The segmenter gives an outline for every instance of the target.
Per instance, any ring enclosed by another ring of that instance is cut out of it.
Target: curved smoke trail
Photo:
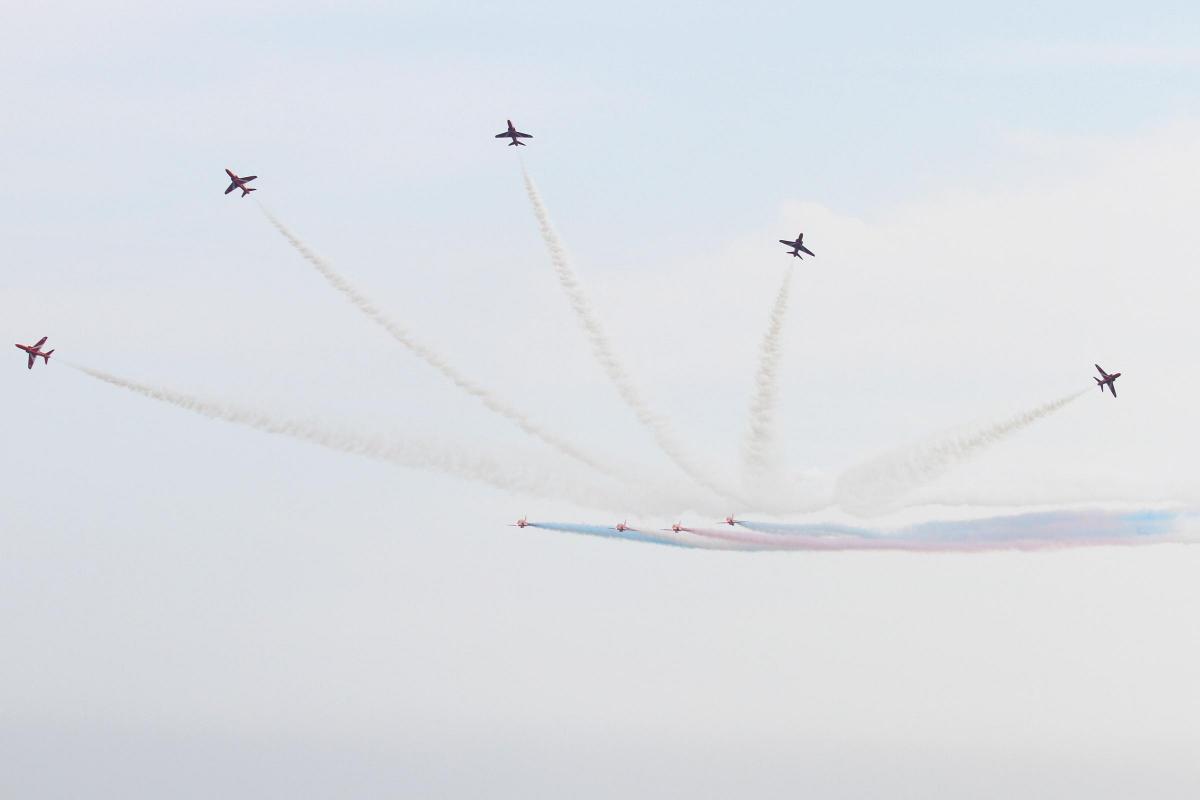
[[[592,347],[594,356],[621,398],[634,413],[639,422],[649,431],[662,452],[697,484],[717,494],[737,500],[737,495],[720,486],[719,482],[706,474],[686,453],[674,435],[666,419],[654,412],[643,399],[618,358],[570,263],[563,245],[552,225],[546,208],[529,173],[522,164],[524,184],[557,277]]]
[[[318,272],[332,287],[341,293],[362,313],[386,331],[391,337],[440,373],[458,388],[482,402],[486,408],[516,424],[523,432],[541,441],[561,453],[611,478],[626,480],[626,476],[614,467],[605,464],[559,436],[543,429],[514,407],[459,372],[442,356],[416,339],[403,327],[391,319],[328,263],[311,249],[289,229],[261,202],[257,205],[271,224]]]
[[[901,497],[943,475],[956,465],[971,458],[985,448],[1062,409],[1087,391],[1081,390],[1019,414],[1001,422],[977,430],[947,435],[935,441],[899,448],[849,470],[838,479],[835,489],[835,502],[846,510],[867,515],[890,510]]]
[[[789,265],[772,309],[767,330],[760,346],[760,362],[755,378],[756,388],[750,407],[748,428],[743,450],[744,482],[747,489],[776,477],[779,464],[776,444],[775,419],[778,395],[778,367],[781,354],[781,336],[788,309],[793,270]]]
[[[525,493],[550,499],[566,497],[577,503],[601,510],[611,510],[631,501],[625,489],[602,490],[585,482],[570,480],[559,470],[538,471],[521,464],[504,463],[457,448],[436,444],[430,441],[387,439],[348,432],[309,421],[283,418],[267,412],[128,380],[103,371],[79,365],[66,363],[71,367],[91,377],[151,399],[181,408],[206,417],[304,441],[347,454],[362,456],[411,468],[428,469],[482,483],[502,490]]]

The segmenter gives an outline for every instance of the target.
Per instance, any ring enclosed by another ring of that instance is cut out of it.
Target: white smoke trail
[[[985,448],[1023,429],[1036,421],[1060,410],[1085,393],[1083,390],[1044,404],[998,423],[976,430],[944,435],[935,441],[917,444],[891,451],[847,471],[838,479],[835,491],[835,502],[843,508],[854,513],[869,515],[893,509],[903,496],[943,475],[957,464],[969,459]]]
[[[683,531],[706,539],[730,542],[752,549],[766,551],[895,551],[921,553],[973,553],[1003,551],[1041,551],[1083,547],[1197,543],[1197,538],[1188,535],[1183,525],[1187,512],[1151,512],[1117,513],[1082,511],[1017,515],[1013,516],[917,524],[892,533],[849,533],[832,528],[828,532],[767,533],[750,530],[684,527]],[[820,529],[820,525],[809,525],[802,528]]]
[[[629,491],[615,486],[605,490],[585,480],[572,479],[560,469],[537,469],[522,463],[501,462],[466,450],[426,440],[405,439],[399,440],[341,430],[312,421],[282,418],[272,413],[128,380],[100,370],[65,362],[68,366],[96,379],[146,397],[214,419],[304,441],[337,451],[370,458],[411,468],[432,470],[482,483],[498,489],[554,499],[565,498],[585,506],[605,511],[621,509],[628,503],[655,503],[651,495],[630,497]]]
[[[653,411],[643,399],[617,356],[570,263],[566,251],[549,218],[548,212],[530,175],[522,163],[522,172],[526,189],[556,275],[592,347],[594,356],[621,398],[634,413],[639,422],[646,427],[663,453],[697,484],[727,498],[737,500],[737,495],[722,487],[690,458],[674,435],[667,420]]]
[[[759,367],[755,377],[756,389],[750,405],[749,424],[743,449],[744,485],[749,492],[754,486],[761,486],[777,479],[779,463],[776,441],[775,422],[778,394],[778,367],[781,354],[781,336],[788,309],[793,271],[789,265],[772,309],[767,330],[761,343]]]
[[[278,219],[261,201],[259,207],[272,226],[307,260],[332,287],[341,293],[362,313],[386,331],[390,336],[448,379],[459,389],[476,398],[489,410],[513,422],[525,433],[536,438],[559,452],[609,477],[625,481],[625,475],[613,466],[607,465],[561,437],[543,429],[514,407],[459,372],[444,357],[416,339],[403,327],[391,319],[327,262],[311,249]]]

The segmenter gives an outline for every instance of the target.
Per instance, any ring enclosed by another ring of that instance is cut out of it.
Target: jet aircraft
[[[35,344],[31,345],[16,344],[15,346],[28,354],[27,368],[31,370],[38,356],[43,357],[44,363],[48,365],[49,357],[54,351],[53,349],[43,352],[40,348],[46,342],[48,337],[44,336]]]
[[[726,524],[733,528],[735,526],[740,522],[731,515],[723,519],[723,524]]]
[[[790,255],[802,259],[799,252],[803,252],[811,256],[815,257],[815,253],[804,246],[803,241],[804,233],[799,233],[795,241],[781,240],[777,240],[781,243],[793,248]]]
[[[1109,374],[1104,371],[1098,364],[1095,364],[1096,368],[1104,379],[1093,377],[1097,384],[1101,389],[1102,394],[1106,385],[1115,399],[1116,396],[1115,385],[1115,380],[1121,376],[1121,373]]]
[[[225,170],[232,181],[225,191],[226,195],[238,188],[242,189],[242,198],[252,192],[257,189],[248,187],[245,184],[256,179],[257,176],[240,177],[227,168]]]
[[[676,533],[684,532],[684,528],[681,524],[677,522],[672,524],[669,530]],[[669,529],[663,529],[664,531]]]
[[[619,532],[624,532],[630,529],[626,522],[624,521],[615,526],[615,530]]]
[[[526,143],[519,141],[518,138],[534,138],[529,134],[520,132],[516,130],[511,120],[506,120],[507,124],[507,131],[497,135],[493,138],[511,138],[510,146],[526,146]]]
[[[516,523],[509,525],[517,527],[523,528],[529,525],[525,516],[521,517]]]

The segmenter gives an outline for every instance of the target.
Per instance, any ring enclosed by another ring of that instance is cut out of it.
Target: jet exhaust
[[[559,469],[540,469],[524,464],[497,460],[472,452],[466,447],[441,444],[430,440],[400,439],[351,432],[309,420],[284,418],[270,412],[197,396],[120,377],[104,371],[76,364],[67,364],[72,368],[98,380],[148,398],[210,418],[310,443],[338,452],[365,457],[408,468],[431,470],[477,482],[498,489],[551,499],[565,498],[596,510],[609,511],[631,502],[628,490],[620,486],[602,488],[587,481],[573,478]],[[655,504],[655,497],[644,495],[633,501]]]
[[[847,511],[867,516],[894,509],[905,495],[945,474],[958,464],[967,461],[986,448],[1022,430],[1035,422],[1064,408],[1088,391],[1083,389],[1016,415],[1006,420],[975,430],[946,434],[932,440],[896,449],[848,470],[838,479],[834,493],[834,501]]]
[[[743,480],[747,491],[764,484],[773,485],[777,481],[780,464],[775,423],[778,398],[779,365],[782,349],[782,333],[789,306],[793,270],[789,265],[770,314],[768,326],[761,343],[759,365],[755,377],[755,388],[749,411],[749,422],[743,449]]]
[[[890,532],[815,523],[795,524],[741,523],[744,529],[717,529],[684,527],[680,530],[704,538],[736,543],[749,549],[765,551],[893,551],[923,553],[966,553],[1008,551],[1038,551],[1101,546],[1130,546],[1171,543],[1193,543],[1197,540],[1185,529],[1185,523],[1199,516],[1194,509],[1157,509],[1132,511],[1085,510],[1040,512],[962,520],[922,522]],[[768,527],[774,532],[763,532],[760,527]]]
[[[736,494],[724,488],[693,461],[673,433],[667,420],[652,410],[641,396],[617,355],[598,317],[593,310],[584,290],[570,263],[565,248],[551,222],[545,205],[529,173],[522,163],[522,173],[526,190],[557,278],[570,303],[591,346],[595,358],[623,401],[634,413],[638,421],[647,429],[662,452],[682,471],[698,485],[726,498],[740,502]]]
[[[558,452],[610,478],[626,481],[626,474],[558,435],[547,431],[513,406],[458,371],[447,359],[417,339],[406,329],[394,321],[287,227],[263,204],[258,203],[259,207],[268,221],[321,276],[363,314],[387,332],[392,338],[441,374],[459,389],[477,399],[489,410],[513,423],[525,433],[537,439]]]
[[[528,522],[526,527],[607,538],[621,539],[627,541],[681,547],[695,547],[691,544],[673,534],[639,530],[631,527],[619,532],[614,526],[606,526],[572,523],[548,522]]]

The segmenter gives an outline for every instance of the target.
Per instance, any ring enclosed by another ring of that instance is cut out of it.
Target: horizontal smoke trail
[[[432,470],[478,482],[500,489],[553,499],[564,498],[600,510],[611,510],[631,501],[627,491],[614,488],[610,491],[601,490],[585,482],[569,480],[560,470],[540,472],[519,464],[503,463],[456,448],[415,440],[389,440],[341,431],[309,421],[281,418],[274,414],[132,381],[88,367],[67,363],[70,367],[94,378],[152,399],[211,418],[249,427],[263,432],[290,437],[341,452],[388,462],[405,467]]]
[[[901,497],[945,474],[956,465],[969,459],[988,446],[994,444],[1065,407],[1086,392],[1079,391],[1021,413],[1004,421],[977,430],[944,435],[938,440],[899,448],[849,470],[838,479],[835,489],[835,502],[846,510],[867,515],[890,510]]]
[[[522,163],[524,183],[556,275],[592,347],[594,356],[621,398],[634,413],[638,421],[648,430],[663,453],[697,484],[715,493],[740,502],[735,494],[723,488],[691,459],[673,433],[667,420],[653,411],[643,399],[618,358],[570,263],[563,245],[552,225],[547,210],[531,177]]]
[[[748,530],[779,535],[847,536],[870,537],[875,537],[880,534],[866,528],[845,525],[833,523],[779,523],[761,522],[750,520],[738,520],[736,524]]]
[[[743,449],[744,484],[748,488],[777,478],[778,460],[775,427],[775,420],[778,396],[778,367],[781,354],[781,336],[789,305],[793,269],[789,265],[772,309],[767,330],[760,347],[760,363],[755,377],[756,389],[750,406],[749,424]]]
[[[1200,515],[1196,510],[1158,510],[1118,512],[1100,510],[1040,512],[967,520],[926,522],[912,525],[894,532],[873,531],[846,533],[844,526],[814,524],[794,527],[794,534],[691,528],[682,529],[698,536],[737,543],[763,551],[894,551],[934,553],[1049,550],[1103,546],[1130,546],[1163,543],[1195,543],[1197,539],[1185,536],[1181,528],[1185,521],[1195,521]]]
[[[624,531],[618,531],[613,527],[568,523],[544,522],[540,523],[530,522],[526,526],[546,530],[573,533],[638,542],[687,548],[696,546],[684,541],[628,528]]]
[[[614,467],[605,464],[559,436],[543,429],[514,407],[459,372],[442,356],[416,339],[403,327],[391,319],[328,263],[311,249],[289,229],[260,201],[259,208],[271,224],[318,272],[332,287],[341,293],[362,313],[386,331],[391,337],[440,373],[458,388],[482,402],[486,408],[516,424],[523,432],[541,441],[561,453],[611,478],[625,481],[625,475]]]

